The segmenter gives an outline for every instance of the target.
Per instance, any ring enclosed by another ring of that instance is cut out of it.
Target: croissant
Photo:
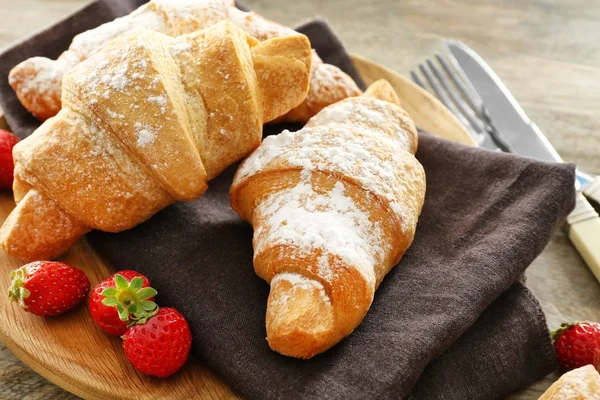
[[[144,28],[172,36],[187,34],[210,26],[220,21],[228,18],[247,32],[261,41],[276,37],[299,35],[296,31],[263,18],[254,13],[246,13],[235,8],[232,0],[153,0],[126,16],[119,18],[76,36],[69,48],[56,60],[40,57],[34,57],[26,60],[14,67],[9,74],[9,82],[23,106],[37,118],[43,121],[57,114],[61,108],[61,83],[64,75],[67,71],[105,46],[114,38],[123,33],[133,29]],[[348,97],[359,95],[361,91],[350,77],[335,66],[323,63],[319,57],[313,52],[310,92],[304,102],[282,119],[292,121],[305,122],[323,107]]]
[[[537,400],[600,400],[600,376],[593,365],[587,365],[565,373]]]
[[[79,34],[74,37],[69,49],[61,54],[56,61],[43,57],[34,57],[21,62],[10,71],[9,82],[23,106],[42,122],[57,114],[61,108],[61,82],[66,72],[104,47],[113,39],[123,33],[133,29],[147,29],[173,36],[187,34],[208,27],[226,19],[232,4],[232,0],[152,0],[130,14]]]
[[[310,43],[305,36],[278,38],[260,43],[230,22],[224,21],[204,30],[174,38],[153,31],[139,30],[126,32],[98,53],[69,71],[65,76],[63,84],[62,110],[14,148],[15,172],[14,193],[17,205],[0,230],[0,246],[10,255],[29,260],[54,258],[66,251],[76,240],[91,229],[116,232],[132,228],[173,202],[197,199],[207,189],[207,182],[228,166],[245,156],[261,143],[263,123],[277,118],[302,102],[308,90],[311,56]]]
[[[283,131],[280,135],[269,137],[244,161],[236,173],[230,192],[231,207],[245,220],[253,224],[254,269],[259,276],[270,284],[266,318],[267,341],[272,349],[284,355],[300,358],[309,358],[330,348],[352,332],[363,320],[372,302],[375,291],[384,277],[399,260],[412,242],[425,195],[425,175],[422,167],[414,156],[417,146],[417,134],[413,121],[401,107],[397,96],[388,82],[381,80],[371,85],[362,96],[350,98],[324,108],[298,132]]]
[[[357,96],[362,93],[352,78],[337,67],[323,62],[313,49],[312,58],[311,80],[309,92],[303,103],[286,114],[281,120],[304,123],[326,106],[330,105],[349,97]],[[229,19],[247,32],[261,41],[276,37],[283,37],[300,34],[294,30],[264,18],[253,12],[245,12],[233,7],[229,13]]]

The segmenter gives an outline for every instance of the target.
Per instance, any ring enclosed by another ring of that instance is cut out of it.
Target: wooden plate
[[[51,318],[40,318],[20,310],[16,304],[10,303],[5,293],[10,284],[9,271],[24,264],[0,251],[0,338],[13,353],[38,373],[59,386],[85,399],[103,400],[148,399],[226,399],[239,397],[200,361],[192,360],[176,375],[167,379],[155,379],[137,373],[123,356],[120,339],[106,335],[91,322],[87,307],[82,306],[63,316]],[[418,125],[431,132],[468,145],[474,145],[474,142],[459,122],[441,103],[407,79],[392,71],[355,54],[352,59],[367,84],[381,78],[387,79],[395,87],[405,107]],[[83,239],[60,260],[83,269],[94,285],[112,273],[110,268]],[[4,221],[14,206],[11,193],[1,193],[0,198],[0,221]]]

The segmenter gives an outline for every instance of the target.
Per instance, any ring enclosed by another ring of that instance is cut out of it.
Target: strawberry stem
[[[12,280],[10,288],[9,286],[8,296],[11,302],[17,302],[21,308],[26,309],[27,307],[24,301],[27,298],[31,295],[30,291],[24,287],[24,282],[27,277],[27,269],[25,265],[15,270],[11,271],[10,276],[11,280]]]
[[[143,282],[142,277],[134,277],[131,281],[127,281],[122,275],[116,274],[114,278],[116,287],[108,288],[104,289],[101,294],[105,297],[102,302],[105,306],[115,307],[122,321],[139,320],[146,320],[158,312],[158,305],[152,301],[148,300],[156,295],[157,291],[150,287],[142,288]]]

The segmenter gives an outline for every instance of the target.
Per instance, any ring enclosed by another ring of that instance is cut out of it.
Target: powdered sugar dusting
[[[386,200],[392,209],[404,223],[402,228],[411,226],[414,221],[408,219],[411,213],[407,214],[398,194],[398,173],[401,169],[410,181],[420,179],[419,171],[405,168],[404,161],[415,148],[414,139],[404,126],[414,124],[405,115],[401,109],[391,103],[371,98],[359,97],[345,100],[327,107],[310,120],[302,130],[295,132],[283,131],[280,135],[267,137],[256,151],[242,165],[236,175],[235,182],[239,182],[259,172],[273,162],[282,162],[302,169],[302,176],[306,175],[306,171],[324,171],[335,172],[351,177],[365,189]]]
[[[234,189],[255,175],[284,170],[293,169],[299,172],[299,181],[292,185],[272,191],[258,201],[248,218],[262,223],[255,225],[254,238],[255,258],[277,246],[284,245],[291,258],[308,256],[316,259],[309,272],[317,274],[322,281],[333,283],[342,268],[354,267],[373,288],[381,273],[385,273],[385,264],[391,249],[391,242],[383,236],[387,225],[362,202],[383,204],[398,217],[394,225],[404,232],[414,232],[423,196],[415,191],[424,184],[424,171],[414,156],[416,144],[405,126],[405,112],[397,106],[371,98],[358,97],[329,107],[318,114],[301,130],[294,132],[285,131],[278,135],[267,137],[255,152],[245,160],[236,174],[233,184]],[[331,188],[316,184],[324,175],[335,182]]]
[[[249,34],[261,41],[276,37],[280,37],[298,35],[299,33],[292,29],[265,19],[253,12],[245,12],[234,7],[232,7],[229,12],[229,19]]]
[[[147,98],[148,102],[155,104],[159,105],[160,107],[162,115],[166,113],[167,100],[166,96],[162,95],[160,96],[151,96]]]
[[[220,21],[227,19],[227,15],[232,2],[227,0],[154,0],[153,2],[157,8],[169,15],[173,27],[177,35],[193,32],[215,24]]]
[[[375,128],[382,133],[382,138],[390,138],[395,141],[403,149],[407,151],[412,151],[413,147],[413,137],[404,127],[414,127],[412,120],[401,111],[400,108],[385,101],[373,98],[361,97],[354,99],[347,99],[327,107],[322,110],[307,123],[307,127],[329,124],[349,124],[353,126],[366,126],[369,128]]]
[[[107,113],[111,118],[116,119],[123,119],[126,117],[122,114],[120,114],[109,109],[106,109]]]
[[[130,14],[104,24],[75,36],[69,50],[77,54],[82,59],[86,59],[107,45],[113,39],[125,32],[135,28],[142,28],[151,30],[166,34],[173,34],[168,22],[160,12],[157,13],[150,3],[142,6]]]
[[[61,85],[63,77],[69,70],[80,62],[87,59],[108,45],[111,40],[128,31],[142,28],[170,35],[176,34],[166,14],[161,10],[154,7],[153,1],[140,7],[130,14],[81,33],[74,37],[69,49],[62,54],[57,61],[39,57],[29,59],[15,67],[15,74],[11,74],[12,80],[11,84],[19,91],[20,97],[32,91],[30,111],[47,113],[49,108],[60,108]],[[203,2],[200,7],[195,0],[197,11],[204,12],[209,16],[208,20],[211,24],[218,23],[217,16],[222,15],[219,21],[227,16],[222,13],[229,5],[226,0],[212,0]],[[188,11],[193,0],[183,1],[170,1],[169,9],[179,9],[183,12]],[[119,77],[115,77],[114,85],[119,88],[128,83]],[[98,64],[99,69],[107,68],[108,64]],[[104,97],[109,98],[109,93],[105,93]],[[127,56],[122,54],[123,60]],[[22,75],[20,71],[27,72]]]
[[[51,68],[48,64],[48,60],[41,57],[33,57],[18,65],[20,68],[29,72],[26,77],[11,73],[9,76],[9,84],[12,86],[18,86],[21,95],[26,95],[33,91],[41,99],[50,95],[57,90],[60,93],[62,74],[71,66],[57,61]]]
[[[330,97],[334,95],[337,101],[353,96],[357,96],[361,93],[355,82],[347,75],[337,67],[329,64],[324,63],[319,59],[320,62],[316,63],[311,70],[311,84],[309,96],[319,99]],[[313,64],[317,57],[316,52],[313,56]]]
[[[171,47],[171,54],[175,56],[185,52],[189,52],[192,48],[191,44],[185,41],[181,40],[178,40],[174,42],[174,43]]]
[[[387,142],[398,152],[403,151],[398,143],[377,135],[377,132],[361,129],[322,126],[313,128],[306,128],[297,132],[284,131],[280,135],[267,137],[263,143],[241,167],[236,176],[236,181],[240,181],[260,171],[275,160],[285,160],[287,164],[311,171],[325,171],[338,172],[343,175],[350,176],[364,188],[388,201],[392,209],[401,219],[405,218],[402,205],[398,200],[394,188],[399,160],[389,159],[382,159],[377,152],[378,147]],[[293,145],[285,145],[293,142]]]
[[[108,44],[112,39],[125,32],[131,29],[130,21],[132,17],[125,16],[99,26],[96,28],[81,33],[75,36],[69,49],[71,51],[77,54],[82,60],[89,57]]]
[[[318,261],[318,272],[319,276],[329,282],[332,282],[334,276],[334,272],[333,267],[329,262],[329,258],[327,254],[323,254],[318,257],[317,263]]]
[[[117,68],[112,74],[106,74],[101,76],[101,81],[106,85],[115,90],[119,90],[121,91],[125,89],[129,82],[129,80],[126,75],[128,67],[128,64],[124,63]]]
[[[151,126],[147,124],[143,124],[139,122],[134,123],[134,128],[137,135],[137,147],[144,147],[153,144],[157,136],[156,130]]]
[[[592,365],[588,365],[568,372],[561,376],[558,382],[551,387],[559,386],[552,393],[552,399],[557,400],[587,399],[592,400],[600,400],[600,378]]]
[[[289,282],[293,285],[294,289],[309,290],[318,290],[321,297],[326,304],[331,304],[330,299],[321,283],[315,280],[309,279],[299,274],[295,273],[282,273],[277,275],[272,279],[271,284],[272,285],[276,284],[279,281],[284,280]],[[285,295],[278,299],[281,304],[285,304],[290,297]]]
[[[302,181],[293,188],[275,192],[261,202],[255,211],[264,218],[263,224],[257,227],[254,238],[255,256],[273,245],[286,244],[298,249],[307,254],[320,250],[325,254],[337,256],[347,265],[355,267],[364,276],[366,280],[374,285],[375,281],[374,266],[382,261],[386,242],[382,238],[383,233],[379,225],[371,222],[367,213],[358,208],[353,199],[345,195],[345,185],[338,181],[329,193],[323,194],[315,192],[309,182]],[[323,270],[323,279],[330,280],[335,274],[326,259],[319,258],[319,270]]]
[[[337,67],[323,62],[313,49],[309,92],[305,101],[313,107],[319,104],[332,104],[348,97],[361,95],[361,91],[351,77],[346,74]],[[295,30],[281,25],[275,22],[268,20],[253,12],[244,12],[234,7],[229,10],[229,20],[236,24],[249,34],[261,41],[277,37],[293,36],[299,34]]]

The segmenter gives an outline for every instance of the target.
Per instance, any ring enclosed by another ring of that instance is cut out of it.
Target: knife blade
[[[480,110],[481,115],[488,115],[507,142],[513,152],[524,156],[547,161],[559,162],[563,161],[541,130],[529,118],[514,97],[487,63],[472,49],[462,42],[454,40],[445,40],[444,45],[448,52],[452,54],[454,67],[458,69],[466,79],[467,88],[477,101],[472,105]],[[577,169],[578,189],[600,204],[600,193],[585,190],[596,180],[591,176]]]
[[[491,121],[508,143],[511,151],[524,156],[547,161],[562,162],[562,159],[540,129],[531,121],[513,96],[493,70],[476,52],[460,41],[446,40],[444,44],[455,67],[461,74],[475,100],[473,105],[478,113]],[[578,194],[575,208],[568,217],[569,237],[598,280],[600,281],[600,218],[581,192],[598,201],[599,181],[578,170],[577,177]]]

